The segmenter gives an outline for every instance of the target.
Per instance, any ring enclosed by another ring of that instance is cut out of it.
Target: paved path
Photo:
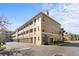
[[[41,45],[38,46],[30,43],[21,43],[13,42],[9,42],[6,44],[7,48],[8,49],[19,48],[19,49],[23,48],[27,48],[28,50],[26,50],[26,57],[27,55],[30,56],[51,56],[59,54],[59,55],[72,56],[79,56],[79,43],[78,42],[76,43],[72,43],[64,44],[60,46],[48,45],[43,45],[39,46]],[[30,49],[28,49],[28,48],[29,48]],[[25,51],[24,50],[24,52],[25,52]]]

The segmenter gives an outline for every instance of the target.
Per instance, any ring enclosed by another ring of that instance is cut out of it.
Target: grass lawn
[[[63,41],[66,43],[79,43],[79,41],[73,41],[67,40],[69,41]]]

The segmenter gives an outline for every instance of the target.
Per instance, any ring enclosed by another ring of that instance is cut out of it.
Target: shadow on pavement
[[[79,43],[66,43],[58,46],[64,46],[75,47],[79,47]]]

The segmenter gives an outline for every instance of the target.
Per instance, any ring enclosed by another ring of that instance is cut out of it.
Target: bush
[[[63,41],[54,41],[54,44],[58,44],[63,43]]]
[[[4,50],[5,48],[6,50],[6,46],[4,45],[0,45],[0,51]]]

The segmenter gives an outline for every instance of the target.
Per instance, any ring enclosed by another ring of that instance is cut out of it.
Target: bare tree
[[[5,33],[8,29],[8,25],[10,25],[11,24],[8,19],[4,16],[0,16],[0,41],[4,39],[5,39],[6,35],[2,33]]]
[[[7,28],[7,26],[11,24],[8,19],[4,16],[0,16],[0,28],[8,29]]]

